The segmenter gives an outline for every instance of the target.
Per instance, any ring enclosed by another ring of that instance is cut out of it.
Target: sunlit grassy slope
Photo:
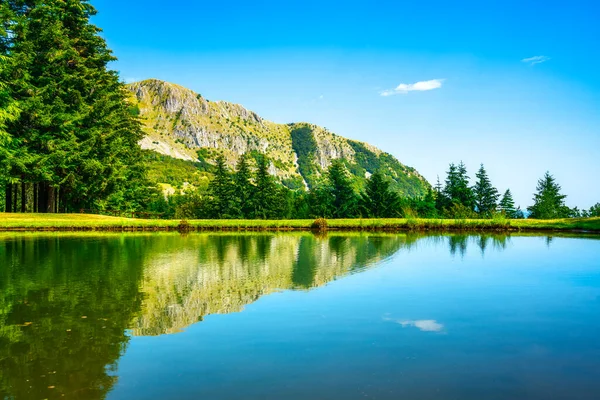
[[[600,232],[600,218],[579,218],[577,219],[541,220],[473,219],[469,220],[439,219],[336,219],[328,220],[328,229],[357,230],[482,230],[575,230]],[[158,230],[177,229],[182,223],[178,220],[139,219],[83,214],[12,214],[0,213],[0,230],[134,230]],[[193,229],[241,229],[310,229],[314,221],[310,220],[189,220],[189,227]]]

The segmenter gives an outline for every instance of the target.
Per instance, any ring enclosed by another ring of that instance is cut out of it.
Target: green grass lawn
[[[328,229],[339,230],[431,230],[435,231],[466,230],[529,231],[540,230],[585,231],[600,232],[600,218],[579,218],[575,219],[539,220],[475,219],[466,220],[442,219],[327,219]],[[0,230],[170,230],[177,230],[181,220],[138,219],[85,214],[14,214],[0,213]],[[289,229],[310,229],[314,220],[188,220],[189,228],[196,229],[232,230]]]

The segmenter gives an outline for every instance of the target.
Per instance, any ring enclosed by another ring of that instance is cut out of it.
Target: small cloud
[[[322,95],[321,95],[317,98],[320,100],[321,100],[325,97]]]
[[[138,81],[141,79],[129,77],[127,78],[125,78],[124,81],[127,85],[128,84],[133,83]]]
[[[540,55],[542,56],[535,56],[527,58],[522,59],[521,62],[528,64],[531,66],[538,64],[543,63],[551,59],[551,58],[546,56]]]
[[[427,91],[437,89],[442,87],[443,79],[434,79],[426,81],[421,81],[414,83],[409,84],[403,83],[399,84],[396,88],[382,91],[380,94],[382,96],[389,96],[399,94],[405,94],[412,91]]]
[[[397,320],[390,318],[384,317],[383,319],[387,321],[391,321],[395,322],[399,324],[404,328],[409,327],[415,327],[424,332],[442,332],[444,328],[443,324],[439,323],[435,320]]]

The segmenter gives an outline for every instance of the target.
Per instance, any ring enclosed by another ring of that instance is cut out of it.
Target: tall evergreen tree
[[[223,219],[230,218],[233,210],[233,183],[230,171],[227,166],[226,161],[223,155],[219,155],[216,159],[216,164],[214,172],[214,177],[209,186],[209,192],[211,197],[212,213],[213,218]]]
[[[439,215],[436,204],[436,193],[430,188],[427,193],[423,198],[418,200],[417,207],[417,212],[420,217],[425,218],[437,218]]]
[[[491,183],[483,164],[481,164],[480,168],[476,175],[477,180],[472,190],[475,198],[475,206],[479,215],[489,217],[492,213],[496,211],[499,195],[497,190]]]
[[[439,178],[437,175],[437,180],[436,184],[434,188],[435,203],[435,207],[438,215],[443,215],[445,207],[446,209],[449,203],[449,199],[446,196]]]
[[[472,211],[475,205],[475,201],[473,192],[469,184],[469,177],[467,173],[466,167],[462,161],[461,161],[457,168],[458,176],[457,186],[456,201]]]
[[[333,201],[332,202],[332,216],[335,218],[351,218],[357,216],[358,206],[358,197],[352,186],[352,181],[346,168],[341,160],[333,160],[328,169],[327,178]]]
[[[390,188],[390,183],[378,169],[367,180],[364,193],[361,199],[361,204],[367,216],[374,218],[388,218],[397,216],[399,208],[399,195]]]
[[[508,188],[503,195],[499,203],[499,208],[507,217],[512,219],[517,218],[517,212],[511,191]]]
[[[282,199],[281,194],[273,177],[269,172],[270,160],[262,153],[257,159],[257,168],[255,178],[256,185],[254,191],[253,201],[254,207],[254,216],[261,219],[276,218],[278,211],[282,205],[278,204]]]
[[[11,94],[18,104],[21,111],[17,120],[7,123],[7,130],[16,148],[8,173],[11,180],[33,185],[33,191],[38,203],[34,209],[44,212],[113,206],[123,208],[140,207],[144,200],[135,200],[139,194],[148,195],[140,148],[137,144],[143,136],[139,123],[130,113],[125,89],[116,72],[108,70],[107,64],[115,59],[99,34],[100,30],[89,21],[96,12],[87,0],[23,0],[3,2],[11,11],[13,27],[10,35],[12,42],[8,52],[18,62],[19,68],[11,84]]]
[[[2,193],[0,203],[4,211],[9,212],[16,211],[16,206],[13,198],[16,188],[15,184],[19,179],[20,174],[12,173],[20,165],[21,159],[17,156],[21,147],[19,142],[7,129],[8,123],[17,119],[20,111],[19,104],[14,95],[15,90],[23,85],[22,74],[18,58],[12,50],[15,44],[16,33],[20,26],[18,22],[22,20],[22,16],[17,16],[16,12],[23,4],[13,2],[3,1],[0,5],[0,186]]]
[[[252,175],[249,167],[247,154],[242,154],[240,157],[236,166],[236,171],[234,177],[234,187],[233,192],[236,211],[237,215],[242,218],[250,218],[253,211],[252,198],[254,187],[251,182]]]
[[[543,219],[568,218],[572,211],[566,206],[564,201],[567,196],[560,193],[561,189],[560,185],[557,184],[553,176],[547,171],[544,176],[538,182],[536,189],[537,193],[534,194],[534,204],[528,208],[530,218]]]
[[[313,187],[308,194],[307,199],[310,211],[309,212],[310,216],[316,218],[329,218],[333,216],[333,207],[334,199],[333,194],[328,184],[322,183]]]
[[[444,196],[447,198],[449,203],[447,208],[458,206],[470,212],[474,210],[475,204],[474,196],[472,190],[469,185],[469,177],[464,163],[461,161],[458,166],[452,163],[450,164],[446,180],[446,184],[443,191]]]

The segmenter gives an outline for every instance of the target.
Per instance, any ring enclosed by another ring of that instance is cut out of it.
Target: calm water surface
[[[458,400],[507,399],[600,399],[600,241],[595,238],[524,236],[428,236],[365,234],[330,234],[322,238],[307,234],[232,234],[74,235],[0,234],[0,399],[454,399]]]

